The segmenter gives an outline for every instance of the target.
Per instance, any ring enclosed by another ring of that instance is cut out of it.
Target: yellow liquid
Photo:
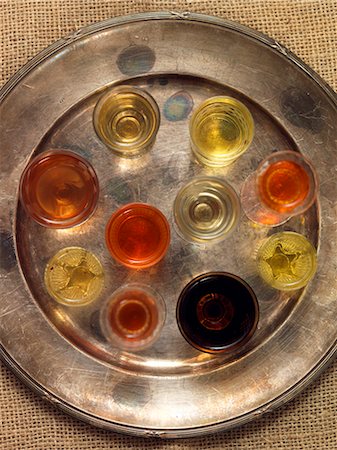
[[[89,303],[98,297],[103,286],[104,278],[103,269],[100,262],[91,252],[79,247],[70,247],[60,250],[49,262],[45,270],[45,283],[48,293],[56,300],[61,303],[68,305],[81,305]]]
[[[214,97],[202,103],[192,116],[190,124],[190,132],[192,149],[199,160],[204,164],[211,166],[224,166],[231,163],[247,150],[253,138],[254,132],[254,123],[251,115],[247,107],[234,98],[226,97]]]
[[[129,157],[137,156],[150,149],[154,142],[159,127],[160,117],[159,110],[153,98],[147,93],[132,87],[121,86],[112,90],[100,99],[94,111],[94,126],[97,134],[102,141],[113,151],[120,156]]]
[[[312,277],[316,270],[316,251],[310,242],[303,236],[297,233],[291,232],[282,232],[271,236],[261,247],[258,252],[257,259],[258,270],[261,276],[268,284],[277,289],[282,290],[289,290],[298,289],[304,287]]]

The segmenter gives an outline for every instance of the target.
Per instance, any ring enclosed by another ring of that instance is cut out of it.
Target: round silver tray
[[[336,217],[337,119],[336,96],[319,77],[278,43],[245,27],[215,18],[189,13],[156,13],[113,19],[80,30],[46,49],[19,71],[1,90],[1,234],[2,238],[0,324],[1,356],[11,369],[32,388],[66,412],[97,426],[142,436],[183,437],[218,431],[249,421],[289,400],[313,379],[335,354],[337,330],[336,271],[337,256]],[[203,246],[187,243],[177,234],[173,220],[172,205],[178,189],[195,175],[213,175],[226,178],[238,192],[246,178],[271,151],[293,149],[301,152],[314,162],[320,181],[320,194],[317,202],[308,212],[275,229],[257,226],[242,215],[239,227],[230,237],[219,244]],[[247,280],[257,294],[261,313],[258,329],[249,343],[235,355],[219,356],[201,353],[188,345],[178,331],[175,316],[177,298],[183,287],[195,276],[208,271],[229,271]],[[87,223],[74,229],[54,230],[41,227],[26,216],[17,197],[20,174],[32,156],[49,148],[66,148],[84,156],[94,165],[100,181],[101,193],[97,212]],[[146,89],[157,101],[161,111],[161,124],[155,145],[149,154],[138,159],[127,160],[114,156],[96,137],[92,123],[93,107],[106,88],[119,83],[127,83]],[[217,94],[231,95],[243,101],[252,112],[256,126],[255,138],[250,149],[236,162],[226,168],[204,168],[193,159],[189,146],[188,121],[191,110],[203,100]],[[135,354],[116,350],[105,341],[98,326],[98,313],[103,300],[121,285],[130,281],[151,284],[165,298],[167,318],[161,337],[154,347]],[[112,261],[104,244],[104,227],[111,213],[122,204],[135,201],[148,202],[160,208],[169,219],[172,230],[172,242],[166,258],[154,268],[140,271],[129,270]],[[318,249],[319,268],[314,280],[303,290],[284,294],[267,287],[257,275],[254,254],[261,241],[277,230],[293,230],[305,234]],[[102,295],[96,302],[81,308],[65,307],[51,300],[43,285],[43,273],[47,260],[62,247],[82,246],[94,252],[105,266],[106,280]],[[178,96],[180,107],[174,108]]]

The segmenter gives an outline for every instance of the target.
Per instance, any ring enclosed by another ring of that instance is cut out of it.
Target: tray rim
[[[185,11],[186,12],[168,11],[161,11],[159,12],[150,12],[119,16],[108,19],[88,25],[78,29],[53,43],[38,53],[13,75],[0,89],[0,102],[7,95],[24,76],[41,62],[57,51],[71,43],[103,29],[132,22],[152,20],[180,20],[201,22],[221,26],[239,32],[255,39],[267,45],[289,59],[303,70],[323,89],[337,107],[337,94],[327,82],[297,56],[276,40],[254,29],[236,22],[210,15]]]
[[[266,412],[270,412],[289,401],[302,391],[321,374],[324,369],[331,363],[337,355],[337,340],[325,354],[314,368],[297,383],[261,408],[255,410],[227,421],[203,426],[180,429],[152,429],[146,430],[142,427],[124,425],[97,417],[76,407],[69,404],[43,387],[26,372],[8,353],[0,343],[0,358],[6,365],[26,386],[64,412],[71,415],[92,425],[136,436],[140,436],[168,438],[180,438],[193,437],[216,432],[246,423],[261,416]],[[141,13],[115,17],[83,27],[65,37],[58,40],[40,52],[28,62],[3,85],[0,91],[0,102],[4,99],[15,87],[20,80],[43,61],[69,44],[102,30],[125,24],[153,20],[178,20],[191,21],[218,26],[238,32],[256,40],[266,45],[285,57],[300,68],[322,89],[337,108],[337,95],[331,87],[312,69],[294,54],[277,41],[251,28],[225,19],[198,13],[169,11],[171,12],[157,12]]]

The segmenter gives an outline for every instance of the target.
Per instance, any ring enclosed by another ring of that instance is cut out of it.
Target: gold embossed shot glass
[[[316,250],[306,237],[296,232],[285,231],[271,235],[261,246],[258,251],[257,258],[257,267],[259,274],[264,281],[271,286],[276,289],[284,291],[289,291],[303,288],[315,274],[317,267],[317,259]]]
[[[50,259],[45,269],[44,278],[46,288],[49,294],[59,303],[69,306],[83,306],[95,300],[100,295],[104,282],[104,273],[101,263],[93,253],[81,247],[68,247],[60,250]]]

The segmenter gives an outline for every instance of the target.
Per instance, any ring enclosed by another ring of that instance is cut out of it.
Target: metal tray
[[[280,405],[294,396],[316,376],[336,352],[336,286],[336,221],[337,115],[335,94],[306,66],[275,41],[242,26],[215,18],[189,13],[156,13],[113,19],[80,30],[46,49],[19,71],[1,91],[1,234],[2,238],[0,324],[1,356],[11,369],[32,388],[65,411],[98,426],[140,436],[183,437],[219,431],[248,421]],[[178,236],[172,218],[172,204],[178,189],[193,176],[206,174],[225,177],[238,192],[244,180],[270,152],[288,148],[300,151],[314,162],[320,181],[319,200],[308,212],[273,230],[255,225],[242,215],[239,227],[230,237],[219,244],[204,246],[187,243]],[[189,346],[179,333],[175,318],[176,300],[185,284],[200,273],[220,270],[233,272],[248,281],[258,296],[261,314],[258,329],[251,341],[238,353],[227,356],[203,354]],[[51,147],[69,149],[89,159],[98,173],[101,189],[98,211],[88,222],[74,229],[52,230],[37,225],[25,215],[17,196],[20,175],[32,156]],[[119,83],[127,83],[147,89],[158,102],[161,112],[161,124],[155,145],[149,154],[138,159],[127,160],[114,156],[96,137],[92,123],[93,107],[106,88]],[[250,108],[257,126],[253,145],[239,160],[226,168],[204,168],[194,160],[189,147],[188,120],[192,108],[206,98],[218,94],[228,94],[240,99]],[[161,293],[167,304],[167,320],[161,337],[154,347],[135,354],[112,349],[99,332],[97,317],[102,301],[119,286],[130,281],[150,284]],[[119,206],[132,201],[148,202],[160,208],[169,219],[172,229],[172,241],[167,257],[158,265],[148,270],[134,271],[122,267],[112,260],[104,244],[104,228],[110,214]],[[289,294],[268,288],[257,275],[253,253],[264,238],[277,230],[293,230],[305,234],[318,249],[319,271],[306,289]],[[61,248],[74,245],[88,248],[100,258],[106,271],[105,287],[99,300],[82,308],[65,307],[51,300],[43,285],[43,270],[48,259]]]

